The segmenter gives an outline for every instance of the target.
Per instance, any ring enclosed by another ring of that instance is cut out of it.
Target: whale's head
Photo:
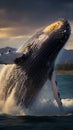
[[[25,59],[28,59],[31,55],[31,59],[37,59],[34,61],[37,61],[44,64],[45,62],[46,64],[49,60],[49,63],[53,63],[55,60],[59,52],[65,44],[68,39],[70,35],[71,30],[70,27],[70,26],[67,20],[61,20],[57,21],[46,27],[37,33],[29,40],[28,41],[25,45],[24,47],[24,45],[17,51],[21,51],[22,52],[26,54],[24,55],[28,55],[28,58]],[[18,61],[19,63],[19,60],[15,60]]]
[[[28,59],[31,59],[31,63],[32,61],[36,61],[32,63],[36,63],[37,65],[42,64],[43,66],[47,64],[49,65],[54,62],[59,52],[63,46],[64,46],[70,35],[70,26],[68,22],[69,21],[64,20],[61,20],[57,21],[50,25],[44,28],[39,31],[27,41],[25,45],[24,45],[20,48],[19,49],[17,52],[9,52],[4,55],[4,54],[0,56],[0,63],[13,64],[18,64],[22,65],[21,62],[25,63]]]
[[[48,59],[49,57],[49,61],[53,60],[51,61],[55,60],[55,59],[59,52],[65,44],[68,39],[70,35],[70,30],[71,32],[70,27],[70,26],[68,22],[69,21],[61,20],[59,21],[58,21],[46,27],[43,31],[44,35],[48,36],[46,41],[45,42],[42,46],[42,50],[44,47],[45,52],[46,50],[47,55],[49,55]]]
[[[21,47],[18,51],[19,51],[25,54],[21,57],[15,60],[15,63],[19,65],[24,66],[25,70],[30,73],[31,73],[32,76],[29,77],[31,77],[39,72],[42,73],[40,72],[44,73],[40,75],[45,75],[47,73],[47,69],[49,73],[49,77],[51,73],[52,75],[51,70],[53,73],[53,68],[55,60],[59,52],[65,44],[68,39],[70,35],[71,30],[68,21],[64,20],[60,20],[56,22],[55,22],[52,24],[46,27],[37,33],[29,40],[28,40],[26,44]]]

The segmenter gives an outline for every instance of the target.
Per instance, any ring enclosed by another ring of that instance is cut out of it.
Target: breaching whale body
[[[67,41],[70,35],[71,29],[70,31],[70,26],[67,20],[60,20],[46,27],[37,33],[33,36],[21,47],[14,53],[15,52],[10,52],[4,55],[3,60],[0,60],[0,64],[2,61],[2,64],[10,64],[12,65],[8,65],[1,71],[3,71],[2,75],[0,78],[2,93],[0,94],[0,98],[5,101],[6,101],[10,94],[12,93],[13,89],[15,89],[14,93],[14,97],[16,104],[21,106],[27,108],[31,106],[35,100],[42,87],[48,79],[51,81],[52,88],[54,95],[55,98],[60,108],[62,105],[62,103],[60,99],[60,96],[56,87],[58,85],[53,77],[54,66],[55,60],[59,52],[65,44]],[[8,57],[11,55],[13,57],[12,60]],[[5,56],[6,58],[6,59],[4,58]],[[1,57],[2,59],[2,56]]]

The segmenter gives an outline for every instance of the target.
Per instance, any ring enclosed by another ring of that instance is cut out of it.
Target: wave
[[[15,90],[14,88],[11,94],[7,99],[8,100],[4,101],[0,99],[0,114],[4,114],[19,115],[33,115],[37,116],[35,115],[43,116],[47,116],[62,115],[66,115],[73,114],[73,99],[68,99],[70,98],[66,99],[62,99],[63,106],[64,110],[63,112],[60,111],[55,100],[54,99],[51,88],[52,87],[48,86],[48,81],[43,87],[41,91],[37,97],[35,101],[31,107],[27,109],[25,108],[21,108],[21,106],[17,106],[15,102],[14,95]]]

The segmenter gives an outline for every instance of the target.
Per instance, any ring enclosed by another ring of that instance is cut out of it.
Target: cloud
[[[0,1],[0,28],[4,28],[7,29],[7,32],[2,31],[2,36],[0,32],[0,34],[2,37],[7,36],[14,37],[19,36],[23,35],[21,36],[27,35],[25,36],[33,34],[35,31],[45,25],[49,24],[50,22],[55,20],[59,18],[59,17],[62,18],[62,17],[70,20],[73,20],[73,13],[72,15],[73,9],[73,0],[60,0],[62,1],[57,0],[53,1],[55,0],[4,0]],[[6,28],[10,28],[10,30],[9,30]]]

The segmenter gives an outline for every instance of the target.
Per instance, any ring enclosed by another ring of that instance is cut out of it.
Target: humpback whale
[[[0,78],[0,83],[3,90],[2,96],[0,93],[0,98],[1,98],[5,101],[12,92],[12,91],[15,87],[14,96],[14,97],[16,104],[24,107],[27,108],[31,106],[35,100],[38,94],[42,87],[48,79],[51,81],[52,88],[54,95],[55,98],[57,102],[60,107],[62,106],[62,103],[57,88],[56,89],[57,84],[53,76],[54,68],[55,61],[58,54],[67,41],[70,35],[71,30],[70,27],[70,26],[67,20],[61,19],[63,20],[59,20],[46,27],[45,27],[39,31],[33,36],[23,45],[16,51],[14,52],[5,53],[3,58],[3,56],[1,54],[0,64],[11,64],[4,67],[2,76]],[[5,56],[7,58],[4,58]]]

